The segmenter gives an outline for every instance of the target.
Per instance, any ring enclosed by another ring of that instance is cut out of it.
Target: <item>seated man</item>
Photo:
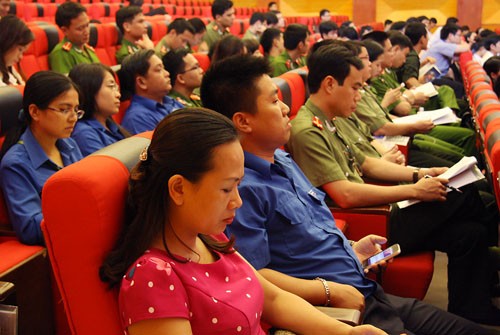
[[[333,39],[335,39],[334,40],[338,38],[338,34],[339,28],[337,24],[335,22],[331,21],[327,21],[325,22],[321,22],[319,25],[319,31],[322,40]]]
[[[201,48],[203,51],[203,49],[207,49],[207,45],[206,44],[203,40],[204,35],[206,34],[206,27],[204,23],[201,19],[197,17],[193,17],[193,18],[188,19],[188,21],[192,26],[194,30],[194,34],[192,39],[188,42],[187,47],[187,48],[191,53],[197,51]]]
[[[49,63],[51,70],[65,74],[69,73],[72,68],[77,64],[84,63],[99,63],[100,61],[95,53],[93,48],[87,44],[89,40],[90,34],[89,18],[85,7],[78,3],[68,1],[58,6],[55,17],[56,23],[64,34],[63,40],[55,46],[49,55]]]
[[[203,70],[194,56],[186,50],[181,50],[179,51],[170,51],[161,59],[166,70],[169,71],[172,88],[168,96],[176,100],[185,107],[202,107],[200,96],[192,92],[199,88],[201,84],[203,76]]]
[[[203,38],[204,44],[200,45],[199,52],[207,52],[224,36],[230,33],[230,28],[233,24],[235,17],[235,12],[232,0],[215,0],[212,4],[211,12],[212,12],[213,21],[207,25],[207,31]]]
[[[329,10],[327,9],[322,9],[319,13],[320,23],[325,22],[330,22],[331,20],[331,14]]]
[[[177,18],[168,25],[168,31],[166,35],[158,42],[155,48],[155,52],[158,57],[162,57],[171,50],[175,51],[187,47],[188,43],[193,39],[195,31],[193,27],[186,19],[182,18]]]
[[[135,53],[126,57],[123,61],[121,69],[118,73],[121,85],[122,93],[122,97],[128,97],[133,94],[130,105],[127,109],[121,125],[132,134],[153,130],[162,119],[173,111],[184,107],[179,102],[167,96],[172,87],[170,82],[169,73],[165,70],[161,59],[156,56],[153,50],[140,50]]]
[[[455,55],[466,52],[470,50],[470,45],[466,42],[462,40],[462,32],[460,27],[456,24],[447,24],[441,29],[439,38],[432,42],[432,40],[427,51],[427,52],[423,54],[423,58],[431,56],[436,59],[436,64],[441,74],[437,77],[440,78],[446,76],[454,79],[454,75],[450,68],[452,62]]]
[[[125,57],[136,52],[140,49],[153,49],[154,45],[147,33],[147,25],[141,8],[136,6],[121,7],[115,14],[116,24],[122,34],[121,47],[115,52],[116,59],[118,64],[121,64]]]
[[[259,42],[263,32],[266,30],[267,26],[266,19],[264,14],[260,12],[254,12],[251,16],[249,21],[250,25],[246,31],[242,39],[253,39]]]
[[[350,146],[346,140],[348,135],[335,119],[349,117],[356,109],[356,104],[360,99],[360,90],[362,86],[362,62],[344,47],[326,46],[320,48],[308,58],[308,82],[311,95],[294,120],[290,140],[287,147],[295,160],[314,186],[322,188],[335,204],[343,208],[369,206],[394,203],[391,208],[389,227],[390,243],[400,243],[403,252],[408,253],[429,250],[437,250],[448,253],[448,271],[449,311],[477,322],[495,324],[500,324],[500,311],[490,302],[492,285],[490,281],[494,274],[489,258],[488,247],[497,245],[498,225],[498,212],[496,208],[486,208],[473,184],[462,187],[460,191],[447,192],[448,179],[432,178],[444,172],[446,168],[416,169],[402,166],[364,155],[355,147]],[[378,180],[392,182],[407,182],[401,185],[385,186],[365,184],[362,176]],[[395,202],[412,199],[421,200],[417,204],[401,209]]]
[[[266,278],[281,288],[299,295],[315,305],[329,305],[337,307],[358,308],[365,306],[363,322],[375,325],[391,334],[488,334],[488,330],[463,319],[416,300],[388,295],[377,283],[366,278],[360,262],[376,250],[375,243],[382,243],[386,239],[371,235],[355,243],[348,241],[336,226],[330,211],[324,201],[324,193],[313,187],[288,154],[279,149],[290,137],[289,108],[278,99],[278,91],[268,74],[270,69],[263,59],[245,56],[224,59],[206,72],[202,85],[201,93],[204,105],[221,113],[232,119],[239,133],[245,157],[245,175],[238,189],[244,205],[236,211],[236,217],[226,232],[235,235],[238,251]],[[328,287],[326,292],[321,278],[326,278]]]
[[[286,27],[284,34],[284,43],[285,51],[280,55],[274,58],[271,64],[273,68],[273,76],[276,77],[286,72],[306,65],[305,56],[307,54],[309,47],[309,32],[307,26],[300,24],[292,24]]]

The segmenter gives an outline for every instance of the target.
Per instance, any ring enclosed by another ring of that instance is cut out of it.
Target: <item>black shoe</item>
[[[500,326],[500,310],[492,305],[489,308],[482,312],[476,311],[470,314],[464,314],[460,315],[460,316],[477,323],[485,325],[496,326]]]

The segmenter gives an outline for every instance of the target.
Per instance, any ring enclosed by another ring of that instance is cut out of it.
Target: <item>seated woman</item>
[[[129,335],[142,334],[265,334],[260,324],[261,319],[277,327],[289,329],[304,334],[386,334],[380,330],[368,325],[351,327],[325,315],[298,297],[276,287],[259,275],[233,248],[233,237],[228,241],[222,233],[235,217],[235,211],[243,204],[238,192],[238,185],[244,174],[244,155],[236,131],[230,120],[215,112],[200,108],[188,108],[173,112],[162,120],[155,130],[150,146],[144,149],[140,156],[140,161],[131,172],[128,205],[127,219],[116,245],[107,258],[100,270],[101,279],[114,286],[120,284],[119,307],[123,330]]]
[[[225,58],[235,55],[239,55],[246,54],[247,50],[243,42],[239,37],[230,34],[225,36],[221,39],[215,44],[214,44],[212,52],[209,55],[211,59],[211,64],[212,64]]]
[[[20,61],[25,51],[27,50],[34,39],[34,35],[24,22],[15,16],[11,15],[3,17],[0,21],[0,86],[17,85],[24,85],[25,83],[21,75],[15,70],[14,65]]]
[[[82,117],[84,113],[79,107],[79,97],[76,85],[67,76],[49,71],[41,71],[31,76],[25,86],[23,101],[23,110],[19,113],[23,123],[19,128],[8,134],[2,149],[2,159],[0,163],[0,186],[4,195],[11,223],[20,241],[26,244],[37,245],[44,244],[42,232],[40,226],[42,220],[41,199],[42,188],[48,178],[60,169],[77,161],[82,158],[81,152],[75,142],[69,138],[78,119]]]
[[[120,91],[115,79],[113,71],[108,67],[99,63],[93,64],[78,64],[70,71],[69,77],[79,86],[82,100],[80,107],[86,112],[81,120],[77,123],[71,136],[77,143],[83,155],[86,156],[100,149],[124,138],[131,136],[125,129],[121,127],[112,119],[112,115],[118,114],[120,105]]]

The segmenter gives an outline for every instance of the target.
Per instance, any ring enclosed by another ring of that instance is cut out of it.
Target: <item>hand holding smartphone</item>
[[[399,244],[395,244],[390,247],[370,257],[364,261],[363,261],[362,265],[364,269],[365,269],[371,266],[393,258],[401,253],[401,250]]]

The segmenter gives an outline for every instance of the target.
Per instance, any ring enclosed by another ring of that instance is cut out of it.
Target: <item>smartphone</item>
[[[366,268],[374,264],[380,263],[380,262],[388,260],[400,254],[401,250],[399,244],[395,244],[390,247],[372,256],[365,260],[362,264],[363,268]]]

